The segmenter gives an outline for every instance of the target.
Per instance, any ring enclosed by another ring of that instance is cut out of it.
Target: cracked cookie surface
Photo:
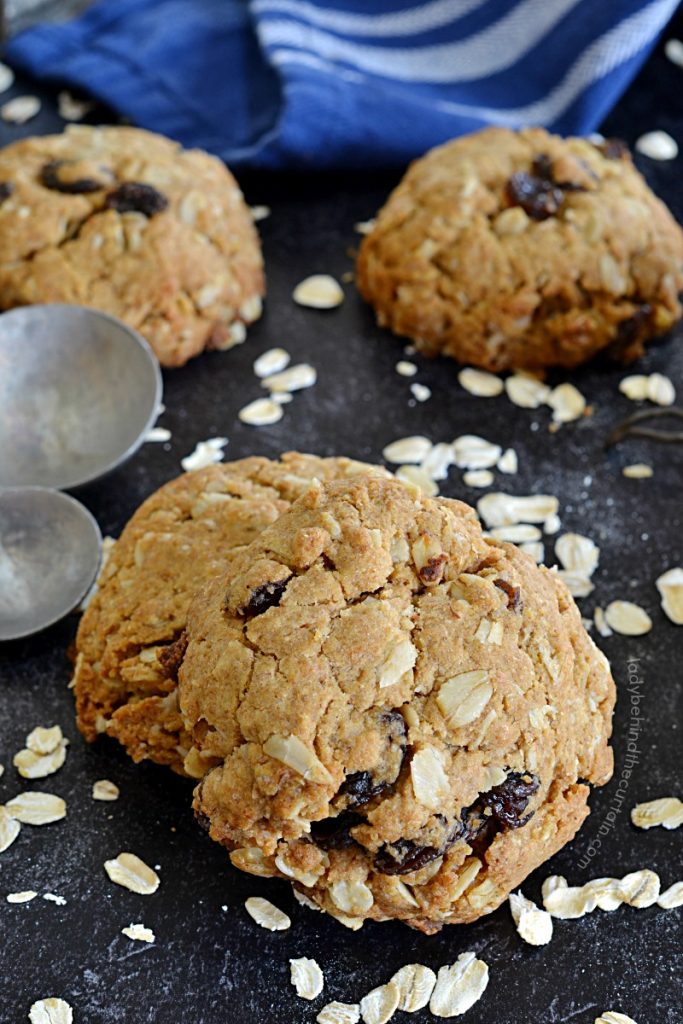
[[[88,741],[103,733],[118,739],[136,761],[149,759],[181,771],[190,744],[177,707],[177,672],[184,648],[183,634],[188,606],[194,593],[214,575],[224,571],[234,554],[253,540],[307,489],[313,477],[326,480],[360,472],[383,473],[382,469],[343,458],[325,458],[289,452],[278,462],[259,457],[218,464],[182,475],[156,491],[138,509],[111,550],[94,597],[82,617],[76,641],[75,693],[79,728]]]
[[[188,615],[187,644],[179,675],[181,710],[194,744],[188,760],[195,774],[206,771],[195,792],[195,809],[213,838],[227,846],[235,866],[258,875],[290,878],[301,896],[354,928],[367,919],[397,918],[425,931],[473,919],[494,909],[535,868],[571,838],[587,814],[588,783],[604,784],[612,773],[612,754],[608,743],[615,692],[608,664],[584,630],[577,607],[560,579],[513,546],[484,538],[474,511],[462,502],[428,498],[395,479],[359,478],[315,486],[232,560],[229,570],[198,593]]]
[[[264,282],[259,239],[237,183],[221,161],[200,150],[187,150],[161,136],[135,128],[71,125],[62,134],[23,139],[0,150],[0,302],[3,309],[34,303],[64,302],[88,306],[119,317],[146,337],[164,366],[179,366],[206,348],[227,348],[245,338],[245,326],[260,316]]]
[[[413,164],[378,215],[372,232],[363,239],[357,263],[357,280],[362,296],[373,305],[380,325],[413,339],[419,349],[429,355],[446,354],[463,362],[495,371],[513,368],[574,367],[603,351],[627,362],[642,353],[645,341],[667,331],[681,316],[679,294],[683,288],[683,233],[664,204],[650,190],[623,146],[551,135],[541,129],[513,130],[490,128],[439,146]]]

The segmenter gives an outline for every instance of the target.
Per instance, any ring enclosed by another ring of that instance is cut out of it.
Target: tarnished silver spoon
[[[0,486],[34,485],[70,489],[92,481],[122,464],[137,450],[158,414],[162,390],[160,369],[156,357],[142,337],[120,321],[103,313],[77,306],[58,304],[21,307],[0,315]]]
[[[80,503],[58,491],[87,484],[118,467],[138,449],[159,411],[162,390],[160,369],[155,355],[141,336],[113,317],[82,307],[56,304],[22,307],[0,315],[0,641],[26,636],[59,620],[79,603],[95,579],[100,561],[101,537],[96,521]]]
[[[101,558],[101,533],[95,520],[82,504],[71,497],[49,488],[23,487],[0,489],[0,640],[15,639],[29,635],[53,624],[78,605],[95,580]]]

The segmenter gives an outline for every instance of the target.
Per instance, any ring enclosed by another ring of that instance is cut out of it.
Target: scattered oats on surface
[[[595,895],[589,891],[586,886],[575,886],[561,885],[551,891],[545,891],[544,884],[543,897],[543,903],[545,908],[553,917],[565,920],[582,918],[586,913],[590,913],[597,907],[597,901]]]
[[[11,904],[21,904],[29,902],[38,896],[37,892],[30,890],[26,890],[7,894],[6,901]]]
[[[391,980],[398,990],[399,996],[398,1009],[411,1013],[423,1008],[428,1004],[436,982],[436,974],[429,968],[420,964],[408,964],[395,973]]]
[[[512,916],[519,935],[527,943],[537,946],[546,944],[551,941],[553,930],[552,917],[547,911],[540,908],[520,892],[509,894],[509,902]]]
[[[529,555],[535,560],[537,564],[541,564],[544,560],[545,556],[545,548],[543,542],[524,542],[519,545],[520,549]]]
[[[604,610],[598,606],[594,612],[594,624],[600,636],[605,637],[613,636],[613,631],[606,622]]]
[[[420,402],[424,402],[431,398],[432,393],[430,388],[423,384],[414,381],[410,386],[410,391],[415,399]]]
[[[493,527],[489,532],[494,539],[518,544],[526,542],[532,542],[540,540],[542,536],[541,532],[537,527],[530,524],[516,524],[508,526]]]
[[[284,370],[289,364],[291,358],[289,353],[284,348],[271,348],[259,356],[255,361],[253,365],[253,369],[256,376],[260,378],[265,378],[272,374],[278,373]]]
[[[492,485],[494,481],[494,475],[489,469],[482,469],[480,470],[468,470],[463,475],[463,481],[466,486],[473,488],[484,488]]]
[[[674,909],[683,906],[683,881],[678,881],[662,892],[660,894],[657,900],[657,904],[663,909]]]
[[[573,384],[565,382],[552,390],[546,399],[547,403],[553,411],[553,422],[559,424],[570,422],[580,418],[584,413],[586,406],[586,401],[584,397]]]
[[[57,98],[58,110],[59,115],[63,120],[74,122],[82,120],[95,106],[95,102],[91,100],[81,99],[75,97],[68,91],[64,90],[59,93]]]
[[[600,550],[590,538],[576,533],[565,533],[555,543],[555,553],[565,570],[590,578],[596,569],[598,564]]]
[[[488,984],[488,966],[484,961],[477,959],[474,952],[466,952],[459,955],[455,964],[441,967],[438,972],[436,984],[429,1003],[430,1013],[440,1017],[449,1017],[462,1015],[474,1005],[482,995]]]
[[[15,76],[11,68],[0,61],[0,93],[7,91],[14,84]]]
[[[467,392],[478,397],[494,397],[500,395],[504,389],[504,384],[501,378],[492,373],[470,367],[466,367],[458,373],[458,382]]]
[[[17,837],[20,831],[21,826],[19,822],[8,814],[4,806],[0,805],[0,853],[4,852],[14,841]]]
[[[47,902],[51,902],[59,906],[64,906],[67,902],[66,898],[60,895],[49,892],[43,894],[42,898]]]
[[[271,208],[265,205],[255,205],[250,208],[251,215],[254,222],[258,222],[268,218],[271,214]]]
[[[303,893],[295,888],[292,891],[297,902],[301,905],[311,910],[318,912],[322,912],[322,908]]]
[[[54,997],[44,998],[33,1003],[29,1012],[29,1018],[30,1024],[73,1024],[73,1012],[71,1006],[64,1000]]]
[[[478,512],[488,528],[515,525],[521,523],[545,523],[550,516],[557,514],[559,503],[556,497],[548,495],[516,496],[498,492],[493,492],[481,498],[477,503]]]
[[[568,882],[564,876],[554,875],[547,877],[542,884],[542,896],[544,904],[547,897],[558,889],[563,889],[568,887]]]
[[[617,1011],[605,1011],[602,1015],[595,1019],[594,1024],[637,1024],[637,1022],[630,1017]]]
[[[13,98],[0,107],[0,116],[6,122],[19,125],[26,123],[37,115],[41,108],[41,103],[39,99],[34,96],[27,95]]]
[[[317,372],[314,367],[309,364],[304,363],[294,365],[280,372],[269,375],[262,379],[262,386],[267,388],[271,391],[280,393],[284,392],[288,393],[313,386],[317,380]]]
[[[677,828],[683,824],[683,802],[675,797],[665,797],[638,804],[631,810],[631,820],[634,825],[642,829],[647,829],[658,826],[662,826],[669,830]]]
[[[292,294],[294,301],[301,306],[318,309],[330,309],[338,306],[344,301],[344,293],[338,282],[331,275],[317,274],[308,277],[300,282],[295,288]]]
[[[291,403],[293,400],[293,395],[288,392],[273,392],[270,396],[270,400],[275,403],[279,405],[285,405]]]
[[[107,779],[102,779],[95,782],[92,788],[92,798],[99,801],[113,801],[118,799],[120,794],[119,786]]]
[[[619,384],[619,391],[631,400],[636,401],[646,400],[648,391],[648,375],[636,374],[638,375],[630,375],[622,379]]]
[[[320,1024],[358,1024],[360,1017],[360,1009],[358,1004],[349,1004],[336,1001],[332,1001],[324,1006],[318,1014],[315,1020]]]
[[[6,812],[22,824],[41,825],[52,823],[63,819],[67,813],[65,800],[52,794],[36,791],[21,793],[6,803]]]
[[[584,889],[589,895],[594,897],[596,907],[607,912],[612,912],[620,907],[623,902],[623,895],[620,880],[616,878],[606,877],[591,880],[585,884]]]
[[[375,988],[360,1000],[359,1008],[364,1024],[387,1024],[398,1008],[399,998],[399,988],[390,980],[388,983]]]
[[[382,451],[383,458],[389,462],[397,464],[421,464],[432,450],[432,443],[427,437],[416,435],[402,438],[388,444]]]
[[[610,603],[605,609],[605,621],[614,631],[622,635],[639,636],[648,633],[652,628],[652,620],[645,610],[637,604],[627,601],[616,600]]]
[[[0,764],[0,779],[4,773],[4,765]]]
[[[281,420],[283,415],[283,410],[281,404],[269,398],[261,398],[253,401],[241,409],[238,413],[238,417],[240,421],[248,425],[257,426],[273,425]]]
[[[678,154],[678,146],[675,140],[666,132],[660,130],[656,130],[651,132],[646,133],[638,138],[635,144],[635,150],[651,159],[666,161],[675,159]]]
[[[543,522],[543,529],[546,534],[553,535],[558,533],[561,528],[561,520],[557,512],[550,514]]]
[[[654,471],[650,465],[643,463],[637,463],[623,467],[622,472],[623,476],[633,479],[643,479],[652,477]]]
[[[324,985],[324,976],[320,967],[314,959],[303,957],[289,960],[290,966],[290,979],[299,997],[308,1000],[313,1000],[322,992]]]
[[[496,465],[502,454],[502,448],[476,435],[463,435],[452,441],[453,461],[458,468],[472,470],[489,469]]]
[[[159,876],[136,855],[128,852],[122,852],[114,859],[105,861],[104,868],[111,881],[125,888],[142,895],[151,895],[156,891],[160,883]]]
[[[365,221],[356,222],[354,225],[354,231],[362,235],[370,234],[374,228],[376,222],[374,218],[372,218]]]
[[[272,931],[287,930],[291,925],[291,920],[287,915],[265,898],[259,897],[250,897],[245,902],[245,908],[248,913],[257,924],[266,929]]]
[[[48,754],[40,755],[29,749],[24,749],[18,752],[13,759],[13,763],[21,777],[30,779],[43,778],[56,772],[63,766],[66,756],[66,741],[62,741],[61,745]]]
[[[648,869],[644,869],[627,874],[619,881],[619,888],[623,901],[632,907],[640,909],[648,907],[656,903],[660,893],[660,879],[656,873]]]
[[[659,576],[655,582],[661,601],[661,606],[666,615],[674,624],[683,625],[683,567],[674,567]]]
[[[508,474],[515,474],[518,470],[518,457],[516,451],[511,448],[507,448],[498,460],[496,467],[499,471]]]
[[[676,395],[675,387],[670,379],[666,376],[659,373],[651,373],[648,379],[647,388],[647,398],[655,404],[668,407],[674,403]]]
[[[683,42],[677,39],[673,38],[666,41],[664,49],[666,57],[673,63],[683,68]]]
[[[420,468],[424,470],[434,481],[439,481],[447,479],[448,475],[448,471],[453,461],[452,445],[443,442],[439,442],[430,449],[420,463]],[[411,460],[401,460],[406,462]]]
[[[41,755],[49,754],[56,750],[64,741],[63,733],[59,724],[49,728],[43,727],[36,727],[26,736],[25,745],[27,749]]]
[[[406,360],[400,360],[395,367],[396,371],[400,376],[407,377],[411,377],[417,374],[418,368],[416,364]]]
[[[590,595],[595,588],[590,579],[582,573],[561,569],[556,573],[563,581],[574,598],[584,598]]]
[[[206,467],[212,464],[222,461],[224,453],[222,449],[228,444],[228,438],[222,437],[217,437],[198,442],[193,452],[181,459],[181,467],[186,472]]]
[[[538,408],[546,403],[551,391],[549,387],[537,378],[529,374],[520,372],[512,375],[505,380],[504,385],[507,396],[515,405],[524,408]]]
[[[151,943],[155,943],[155,935],[153,931],[140,923],[135,924],[131,923],[130,925],[122,929],[122,934],[133,940]]]
[[[434,481],[423,469],[418,466],[412,465],[400,465],[395,473],[396,478],[415,487],[425,494],[429,497],[434,497],[438,495],[439,489],[437,485]]]
[[[172,434],[168,428],[156,426],[150,429],[145,436],[145,442],[150,443],[163,443],[171,440]]]

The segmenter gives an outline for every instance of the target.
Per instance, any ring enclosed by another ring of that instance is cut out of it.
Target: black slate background
[[[681,911],[625,909],[556,924],[552,944],[538,950],[521,943],[506,907],[476,923],[427,938],[397,924],[369,924],[358,934],[296,905],[286,883],[256,879],[231,869],[226,853],[203,834],[191,817],[190,784],[152,765],[133,766],[112,741],[87,747],[75,730],[65,649],[75,634],[74,616],[40,636],[0,647],[0,801],[25,789],[53,791],[68,800],[68,819],[39,829],[25,825],[13,846],[0,856],[0,1022],[24,1022],[33,1000],[55,994],[71,1002],[77,1024],[176,1022],[190,1024],[312,1022],[325,1000],[355,1001],[405,963],[419,961],[435,968],[471,948],[491,965],[489,990],[465,1018],[473,1024],[591,1024],[599,1012],[611,1008],[627,1013],[641,1024],[677,1024],[683,1020]],[[159,422],[173,431],[169,448],[149,443],[119,472],[79,493],[106,533],[117,534],[142,498],[180,471],[179,460],[201,439],[222,433],[230,438],[227,459],[254,453],[272,456],[291,448],[377,460],[388,440],[423,432],[437,442],[471,431],[517,449],[521,461],[517,477],[498,475],[495,487],[511,493],[552,492],[560,497],[563,528],[590,534],[602,548],[595,593],[580,603],[585,616],[614,598],[631,598],[647,608],[655,622],[651,635],[597,639],[612,662],[620,693],[615,720],[615,777],[591,798],[593,813],[575,841],[529,879],[523,890],[537,900],[547,874],[564,873],[572,883],[649,867],[660,873],[664,887],[683,876],[681,834],[657,829],[642,833],[629,824],[628,811],[635,802],[682,791],[681,753],[683,632],[664,618],[653,582],[659,573],[682,562],[682,448],[631,441],[606,454],[602,445],[608,429],[635,408],[617,389],[623,370],[593,365],[574,378],[595,410],[593,416],[550,435],[548,410],[519,410],[504,398],[476,399],[459,388],[455,363],[418,359],[418,380],[432,387],[433,399],[418,405],[394,369],[402,345],[377,328],[350,284],[342,308],[325,313],[297,308],[290,299],[291,288],[306,274],[325,271],[340,276],[352,266],[349,251],[359,242],[351,225],[373,214],[400,172],[307,176],[240,175],[249,202],[270,204],[274,213],[261,226],[270,289],[264,316],[242,348],[200,358],[181,371],[164,374],[166,412]],[[663,127],[682,142],[683,70],[666,61],[661,45],[603,129],[632,143],[644,131]],[[255,356],[275,344],[288,348],[294,361],[309,360],[320,372],[317,387],[297,395],[277,426],[254,429],[238,423],[237,411],[261,390],[250,369]],[[55,776],[32,783],[18,778],[11,761],[32,727],[57,722],[71,741],[66,766]],[[163,883],[153,897],[137,896],[108,882],[101,865],[122,850],[132,850],[158,869]],[[632,709],[627,662],[638,661],[640,725],[633,771],[612,828],[588,864],[585,858],[611,810],[626,757]],[[313,1005],[298,1000],[289,984],[288,957],[316,956],[326,973],[326,991]],[[636,157],[648,179],[683,221],[682,158],[663,164]],[[292,917],[291,931],[271,934],[255,927],[242,908],[246,896],[266,894]],[[682,330],[649,351],[636,370],[666,372],[683,391]],[[56,128],[60,124],[48,95],[41,116],[23,129],[0,124],[0,142]],[[37,899],[28,905],[7,905],[5,893],[29,888],[65,896],[65,907]],[[101,804],[90,799],[92,782],[106,776],[121,787],[120,801]],[[140,920],[156,932],[155,946],[132,943],[119,929]],[[644,481],[624,479],[620,468],[636,460],[652,462],[656,476]],[[481,493],[468,490],[455,469],[441,491],[474,502]],[[681,15],[668,34],[683,36]],[[26,81],[13,88],[17,95],[30,89]],[[425,1009],[415,1022],[433,1020]]]

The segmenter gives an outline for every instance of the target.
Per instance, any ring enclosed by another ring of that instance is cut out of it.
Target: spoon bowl
[[[17,639],[39,631],[59,620],[78,605],[96,578],[101,556],[101,533],[92,515],[76,500],[55,490],[37,487],[0,489],[0,641]]]
[[[0,486],[11,487],[30,485],[68,489],[88,483],[118,467],[136,451],[157,416],[162,394],[161,375],[157,359],[141,336],[114,317],[79,306],[57,304],[20,307],[0,315]]]

